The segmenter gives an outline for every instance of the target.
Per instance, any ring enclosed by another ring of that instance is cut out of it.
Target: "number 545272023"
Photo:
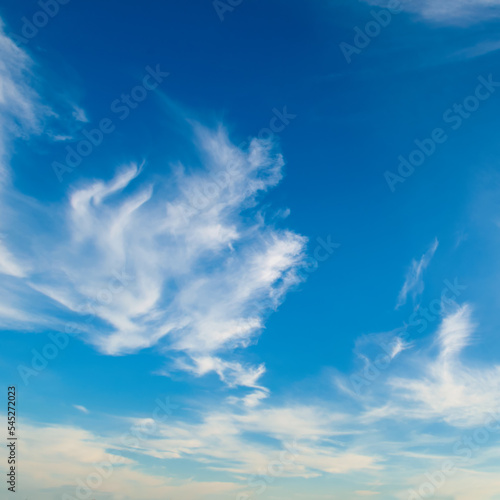
[[[12,387],[8,387],[8,414],[7,419],[8,425],[7,429],[10,437],[15,436],[16,415],[16,411],[15,407],[16,403],[16,396],[15,387],[11,386]]]

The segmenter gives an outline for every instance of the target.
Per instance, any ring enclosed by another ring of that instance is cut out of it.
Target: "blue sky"
[[[0,60],[0,326],[2,333],[0,373],[5,386],[17,386],[20,443],[18,492],[23,498],[128,500],[381,499],[499,500],[498,454],[500,435],[499,294],[500,192],[498,122],[500,110],[499,1],[352,1],[236,0],[177,2],[22,1],[1,7]]]

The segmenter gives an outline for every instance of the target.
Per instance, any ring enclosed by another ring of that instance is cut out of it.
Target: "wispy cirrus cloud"
[[[487,41],[482,41],[471,46],[460,50],[453,54],[450,58],[459,60],[462,59],[473,59],[490,53],[497,52],[500,48],[500,40],[489,40]]]
[[[37,94],[30,84],[32,66],[32,62],[28,54],[18,47],[9,37],[5,35],[3,22],[0,18],[0,109],[2,116],[0,123],[0,189],[10,173],[6,163],[10,150],[12,138],[25,136],[40,133],[40,120],[48,110],[39,103]]]
[[[305,238],[290,231],[278,229],[267,223],[255,207],[257,195],[278,182],[283,162],[271,144],[254,140],[247,151],[242,151],[231,144],[223,130],[212,132],[202,128],[199,135],[209,170],[195,173],[177,172],[175,195],[171,193],[172,179],[167,176],[156,184],[140,182],[141,168],[136,165],[127,166],[109,181],[90,181],[70,194],[69,199],[48,216],[58,224],[38,237],[51,240],[49,252],[41,248],[24,259],[31,269],[20,283],[41,295],[31,309],[44,308],[48,300],[69,317],[77,329],[102,352],[113,355],[130,353],[162,342],[162,348],[171,355],[176,354],[176,366],[199,375],[214,372],[231,385],[255,386],[265,368],[244,368],[237,362],[222,359],[218,354],[248,345],[262,329],[266,315],[278,306],[287,290],[299,281],[298,269],[304,257]],[[228,164],[232,162],[232,177],[211,206],[200,210],[193,207],[188,197]],[[254,220],[239,218],[242,210],[254,210]],[[96,321],[88,322],[89,311]]]
[[[486,367],[473,367],[461,359],[465,347],[472,342],[476,327],[472,319],[472,308],[465,304],[455,312],[445,317],[437,333],[436,343],[439,353],[435,359],[422,363],[423,371],[413,379],[403,378],[394,378],[391,383],[407,401],[406,405],[413,410],[414,414],[422,418],[441,420],[456,426],[466,426],[482,425],[489,414],[496,414],[500,403],[500,366]]]
[[[413,260],[409,269],[403,286],[399,294],[396,309],[397,309],[406,303],[408,295],[411,294],[415,302],[416,297],[422,293],[424,288],[423,277],[423,273],[430,263],[438,247],[439,243],[437,239],[436,239],[427,251],[418,261]]]
[[[455,428],[481,426],[489,415],[496,415],[500,400],[500,366],[483,366],[478,362],[472,366],[471,362],[463,359],[466,347],[472,343],[477,327],[472,318],[472,309],[470,305],[463,305],[448,313],[443,319],[436,333],[431,349],[407,352],[404,364],[404,374],[400,375],[397,369],[388,377],[375,383],[379,386],[368,402],[368,410],[362,418],[372,421],[383,419],[408,418],[432,422],[445,422]],[[381,404],[376,402],[378,398],[385,398],[388,402]]]
[[[359,445],[349,445],[349,438],[361,432],[353,427],[348,415],[328,411],[322,407],[293,404],[289,406],[271,406],[239,410],[208,409],[200,422],[170,422],[166,425],[160,425],[155,433],[142,442],[137,452],[165,459],[190,459],[208,464],[215,470],[222,470],[241,475],[251,475],[266,467],[268,463],[275,459],[281,450],[290,449],[294,457],[288,465],[285,475],[289,477],[314,477],[323,473],[342,474],[358,470],[376,470],[381,467],[378,456],[365,454]],[[131,423],[139,428],[147,428],[149,420],[133,419]],[[261,436],[261,443],[248,438],[252,434]]]
[[[399,3],[404,10],[418,14],[427,21],[449,24],[470,24],[482,21],[486,21],[492,18],[500,16],[500,0],[443,0],[439,1],[427,0],[400,0]],[[385,0],[365,0],[372,5],[386,6],[389,3]]]
[[[74,408],[81,412],[85,414],[89,414],[90,413],[88,409],[85,407],[81,405],[73,405]]]
[[[264,365],[253,367],[232,359],[230,353],[233,349],[247,346],[257,338],[269,313],[278,307],[288,290],[300,281],[299,270],[303,263],[306,238],[289,230],[279,228],[259,205],[261,197],[282,179],[284,160],[271,140],[254,139],[244,148],[235,146],[222,126],[212,130],[195,123],[190,140],[191,152],[198,156],[201,167],[189,168],[179,163],[152,181],[142,164],[132,163],[122,166],[112,178],[85,180],[70,189],[64,199],[50,206],[36,200],[24,198],[10,184],[8,196],[5,190],[1,202],[4,208],[0,245],[0,272],[7,276],[0,288],[4,314],[0,316],[0,327],[18,330],[31,330],[35,323],[51,329],[71,328],[102,352],[111,355],[131,353],[152,346],[159,346],[172,361],[171,367],[190,371],[199,376],[215,371],[226,384],[259,388],[258,381],[265,370]],[[5,49],[1,67],[4,78],[0,103],[10,111],[2,117],[1,130],[22,123],[26,138],[34,130],[46,109],[25,75],[30,63],[27,55],[4,36],[0,40]],[[4,147],[17,136],[1,137]],[[86,114],[79,112],[77,119],[84,119]],[[8,179],[9,168],[7,164],[4,170]]]

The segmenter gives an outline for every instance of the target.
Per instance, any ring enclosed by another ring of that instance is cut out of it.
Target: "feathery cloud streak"
[[[143,167],[134,163],[121,167],[112,179],[83,181],[69,192],[66,199],[51,207],[27,198],[19,203],[20,194],[14,192],[16,203],[9,204],[14,188],[4,189],[1,202],[7,215],[2,222],[0,246],[0,270],[5,276],[0,289],[3,304],[0,319],[0,327],[28,331],[41,324],[48,329],[77,331],[102,352],[112,355],[130,353],[159,344],[174,358],[175,367],[201,375],[215,371],[227,384],[256,387],[265,366],[247,367],[220,355],[235,348],[248,346],[262,330],[266,316],[279,305],[287,291],[300,280],[298,272],[303,262],[306,239],[291,231],[277,228],[258,207],[259,197],[278,183],[282,177],[283,158],[270,140],[253,139],[245,150],[232,144],[222,126],[214,130],[195,124],[192,145],[203,167],[190,169],[180,164],[154,181],[148,179]],[[25,132],[29,133],[37,122],[40,99],[23,76],[29,65],[29,57],[3,35],[1,45],[7,47],[1,65],[5,82],[3,100],[10,112],[2,117],[1,130],[12,128],[17,121],[26,123]],[[21,244],[27,229],[30,234],[30,245]],[[2,136],[3,149],[15,138]]]
[[[403,9],[407,11],[416,13],[427,21],[450,24],[466,24],[466,25],[500,16],[500,1],[496,0],[443,0],[439,1],[427,0],[400,0],[400,4]],[[387,1],[377,0],[365,0],[371,4],[383,7],[387,5]]]
[[[404,284],[399,294],[396,309],[397,309],[406,303],[408,294],[412,293],[413,300],[415,301],[418,295],[422,293],[424,288],[423,277],[423,273],[430,263],[438,247],[438,240],[436,239],[426,253],[421,257],[419,261],[413,260],[409,270],[408,270]]]

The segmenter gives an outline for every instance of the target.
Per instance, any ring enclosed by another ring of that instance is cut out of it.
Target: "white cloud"
[[[10,141],[14,138],[40,132],[40,116],[45,113],[44,108],[38,103],[37,94],[27,82],[32,66],[32,62],[28,55],[22,50],[8,37],[4,33],[4,26],[0,18],[0,111],[1,115],[0,122],[0,189],[4,188],[10,177],[10,173],[6,164],[10,150]]]
[[[88,484],[95,495],[103,495],[111,500],[125,500],[141,498],[181,500],[216,499],[233,500],[239,492],[251,491],[255,495],[255,474],[271,475],[276,478],[312,478],[327,474],[371,473],[381,469],[379,457],[367,454],[348,440],[356,433],[350,429],[352,423],[348,416],[329,411],[322,407],[292,405],[280,407],[231,411],[223,407],[215,409],[205,408],[201,421],[190,423],[173,415],[167,421],[148,419],[117,417],[112,431],[94,432],[73,426],[37,424],[25,421],[23,425],[23,437],[19,453],[23,456],[23,480],[19,485],[21,495],[48,500],[54,498],[80,498],[76,493],[77,487]],[[200,466],[209,471],[212,480],[196,481],[192,475]],[[171,460],[180,460],[175,466],[176,473],[172,475]],[[251,437],[257,433],[262,437],[257,440]],[[0,464],[0,471],[5,471],[6,464]],[[151,468],[151,457],[157,459]],[[190,465],[183,470],[182,463]],[[338,441],[345,437],[345,442]]]
[[[427,474],[434,473],[436,482],[439,486],[435,488],[435,492],[431,498],[461,500],[476,500],[479,498],[482,500],[497,500],[500,489],[500,479],[494,466],[491,467],[491,471],[483,471],[475,470],[469,467],[462,467],[457,462],[456,457],[451,456],[434,463],[436,468],[427,470]],[[450,460],[455,464],[455,468],[451,474],[447,474],[444,481],[441,480],[439,472],[444,462]],[[412,478],[411,485],[411,490],[418,490],[424,483],[429,483],[429,478],[423,474],[421,476]],[[408,489],[397,493],[394,497],[403,500],[408,500],[410,487]],[[429,486],[422,491],[426,492],[430,490]]]
[[[452,59],[471,59],[485,55],[500,50],[500,40],[490,40],[488,41],[481,42],[474,45],[458,51],[452,55]],[[457,246],[464,240],[467,238],[467,234],[459,234],[457,244]]]
[[[6,247],[1,238],[0,241],[0,273],[3,274],[18,277],[25,277],[27,271],[24,269],[22,264],[18,262],[16,258],[12,255]]]
[[[51,500],[55,498],[91,498],[90,493],[114,500],[136,499],[141,498],[182,500],[217,499],[226,493],[226,498],[234,498],[239,484],[228,482],[184,480],[180,481],[161,473],[153,474],[133,460],[120,455],[105,437],[79,428],[67,426],[46,426],[29,424],[25,422],[23,426],[23,438],[20,442],[19,453],[23,455],[22,468],[23,480],[18,483],[18,492],[27,497],[43,500]],[[5,472],[6,465],[1,464],[0,469]]]
[[[406,332],[404,329],[397,329],[393,331],[380,333],[363,335],[356,340],[354,353],[362,360],[366,363],[370,363],[374,361],[370,358],[374,358],[382,352],[388,356],[391,361],[403,351],[412,347],[412,343],[410,343],[405,340]]]
[[[162,346],[170,354],[179,353],[175,365],[201,375],[214,371],[230,384],[255,387],[265,367],[248,368],[237,362],[222,359],[218,353],[249,345],[262,328],[266,315],[278,306],[287,290],[299,281],[298,271],[304,256],[305,238],[289,231],[273,228],[255,211],[254,220],[240,218],[240,211],[252,209],[257,194],[275,184],[279,180],[282,161],[269,143],[253,140],[247,153],[232,145],[223,131],[211,132],[201,129],[201,142],[209,170],[192,174],[177,173],[177,194],[172,194],[169,177],[155,184],[138,182],[141,170],[137,165],[129,165],[108,182],[96,181],[80,187],[71,194],[68,203],[56,209],[62,217],[49,235],[42,235],[50,241],[50,251],[41,248],[29,262],[34,271],[25,279],[26,285],[55,301],[63,313],[73,313],[73,319],[101,351],[112,355],[133,352],[156,344],[167,336]],[[189,194],[207,188],[211,177],[224,172],[226,162],[233,162],[231,176],[208,206],[198,209],[189,202]],[[83,317],[89,303],[94,324]]]
[[[407,418],[447,422],[450,426],[461,427],[483,426],[492,415],[496,415],[500,404],[500,366],[492,366],[486,367],[474,366],[462,359],[465,347],[471,343],[476,327],[472,321],[472,311],[469,305],[465,305],[445,317],[436,335],[435,348],[438,352],[434,357],[420,352],[415,353],[406,359],[404,376],[391,376],[384,387],[383,395],[388,402],[378,406],[373,404],[363,417],[367,421],[382,419]],[[412,367],[412,375],[408,376],[409,367]]]
[[[497,471],[494,469],[491,471],[484,471],[461,469],[453,477],[449,478],[439,492],[445,498],[452,498],[455,500],[476,500],[479,498],[486,500],[493,500],[497,498],[500,490],[500,478]]]
[[[396,379],[392,382],[395,387],[403,391],[407,399],[414,402],[417,409],[417,413],[424,417],[442,419],[454,425],[482,425],[489,412],[494,413],[500,402],[500,367],[484,369],[472,368],[461,362],[460,356],[464,348],[470,341],[474,330],[474,326],[471,321],[471,312],[470,307],[464,306],[456,312],[445,318],[438,332],[437,340],[440,351],[436,360],[428,363],[422,379]]]
[[[88,414],[90,413],[88,409],[85,407],[81,405],[73,405],[73,407],[83,413]]]
[[[189,169],[180,164],[176,164],[174,174],[166,173],[150,180],[140,164],[124,165],[111,179],[83,181],[69,192],[65,201],[48,206],[34,200],[26,200],[9,185],[12,195],[3,197],[2,240],[0,244],[0,272],[16,278],[0,286],[0,296],[6,296],[6,316],[0,316],[0,328],[32,329],[34,316],[47,328],[62,329],[70,320],[84,338],[106,354],[115,355],[130,353],[159,344],[177,368],[186,369],[199,376],[215,371],[228,384],[258,388],[258,380],[265,371],[264,365],[252,367],[226,357],[234,348],[247,346],[257,338],[269,313],[278,307],[288,290],[300,281],[298,271],[303,262],[306,239],[296,233],[275,227],[275,221],[258,208],[259,197],[281,181],[284,161],[271,141],[254,139],[245,150],[232,144],[223,127],[213,131],[195,124],[191,147],[200,158],[201,168]],[[4,78],[0,92],[0,104],[7,106],[9,113],[1,119],[4,127],[21,122],[31,125],[24,130],[36,129],[41,111],[36,94],[29,87],[23,74],[29,63],[29,58],[4,35],[0,41],[5,50],[0,71]],[[27,230],[30,234],[29,246],[23,239]],[[84,114],[78,112],[78,119],[83,120]]]
[[[407,295],[411,293],[415,303],[416,297],[422,293],[424,288],[423,277],[423,271],[427,268],[435,253],[439,244],[437,238],[427,252],[423,255],[419,261],[413,260],[410,268],[407,273],[405,282],[399,294],[396,309],[407,303]]]
[[[471,24],[475,22],[486,21],[489,19],[500,16],[500,0],[494,0],[400,0],[400,4],[404,10],[418,14],[423,18],[429,21],[450,24]],[[364,0],[373,5],[385,6],[388,4],[388,0]]]
[[[134,428],[141,429],[154,428],[156,432],[140,443],[135,451],[158,458],[180,458],[198,461],[215,470],[222,470],[245,476],[254,474],[267,469],[268,465],[278,460],[283,451],[288,450],[286,465],[283,475],[289,477],[315,477],[323,473],[342,474],[357,471],[376,470],[380,468],[378,457],[366,454],[357,446],[335,442],[331,438],[349,437],[358,433],[350,428],[351,422],[347,415],[339,414],[320,407],[292,405],[282,407],[246,408],[236,411],[232,408],[205,411],[201,422],[191,423],[170,421],[166,424],[152,425],[151,419],[133,419]],[[263,440],[254,440],[248,436],[258,434]],[[263,444],[270,439],[270,444]]]
[[[403,351],[411,347],[411,345],[403,339],[399,337],[397,337],[394,342],[394,344],[390,353],[389,352],[389,356],[391,360],[393,359],[399,354]]]
[[[75,119],[76,120],[80,122],[86,123],[89,121],[84,110],[80,107],[74,104],[73,105],[73,111],[72,115]]]
[[[230,396],[226,398],[226,402],[232,405],[245,407],[246,408],[254,408],[260,405],[266,399],[270,396],[270,391],[263,387],[258,387],[257,389],[249,393],[242,397]]]

